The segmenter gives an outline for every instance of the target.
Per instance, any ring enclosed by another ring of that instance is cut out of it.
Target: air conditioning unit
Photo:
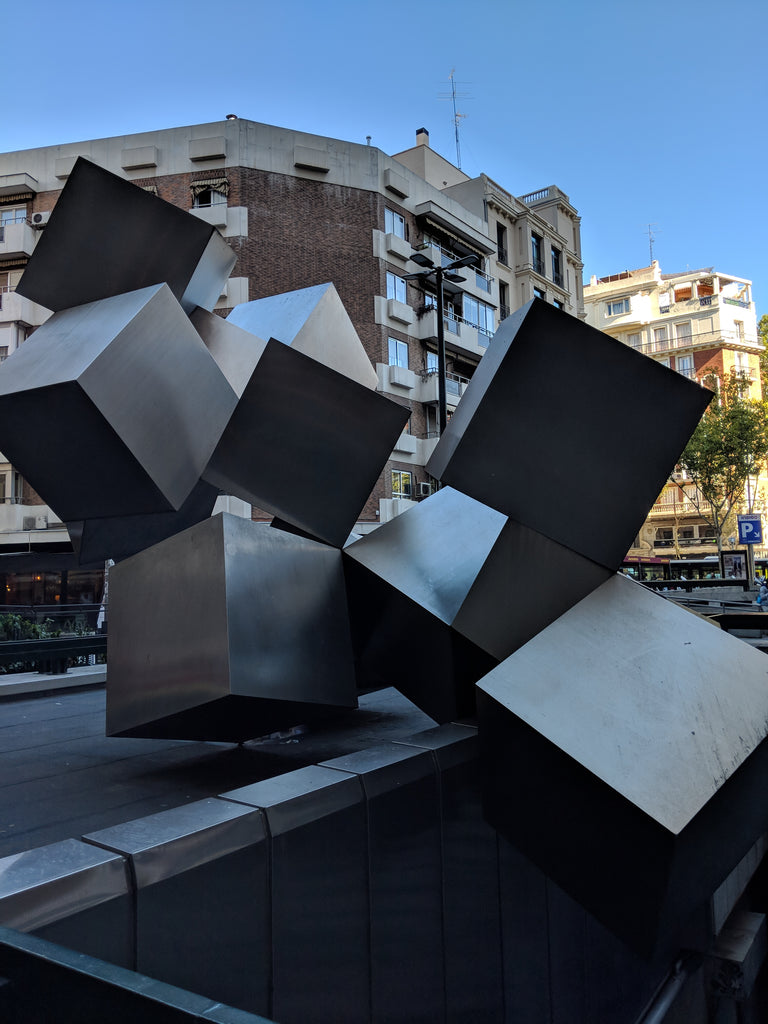
[[[426,497],[431,495],[433,491],[433,485],[428,482],[418,482],[418,493],[419,497]]]
[[[50,217],[50,212],[40,212],[32,214],[30,221],[33,228],[42,229],[47,224]]]
[[[676,472],[672,473],[671,477],[674,482],[679,483],[687,481],[689,478],[686,470]]]

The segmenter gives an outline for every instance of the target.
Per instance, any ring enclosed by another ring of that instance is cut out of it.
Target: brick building
[[[418,131],[415,146],[391,157],[372,147],[260,124],[233,116],[220,122],[0,154],[0,359],[10,354],[49,313],[15,293],[16,284],[77,157],[81,155],[217,226],[237,254],[237,263],[215,310],[223,314],[247,300],[329,282],[335,285],[378,376],[380,390],[411,409],[410,420],[360,517],[359,530],[368,531],[430,492],[431,483],[423,468],[437,441],[437,324],[434,293],[403,278],[418,269],[409,256],[418,248],[437,263],[474,254],[478,266],[463,272],[464,282],[445,285],[448,414],[457,403],[501,319],[536,295],[583,318],[579,217],[565,194],[554,185],[518,198],[484,175],[472,179],[431,149],[425,128]],[[37,505],[8,463],[0,466],[0,551],[67,544],[66,533],[51,510]]]

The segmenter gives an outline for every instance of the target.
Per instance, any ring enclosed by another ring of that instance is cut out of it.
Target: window
[[[405,280],[387,271],[386,277],[387,293],[387,299],[394,299],[402,303],[406,303],[406,284]]]
[[[563,309],[564,307],[563,303],[559,300],[555,299],[553,301],[553,305],[554,307],[559,309]]]
[[[642,346],[642,338],[639,332],[631,333],[626,336],[626,343],[635,350],[640,350]]]
[[[691,344],[691,322],[683,322],[675,325],[675,330],[676,342],[678,347],[685,347]]]
[[[540,288],[534,286],[533,291],[534,297],[544,300],[546,299],[546,295],[544,291]]]
[[[551,251],[552,277],[553,282],[558,286],[562,287],[563,282],[562,271],[562,258],[560,250],[552,246]]]
[[[630,299],[628,297],[620,299],[606,302],[606,316],[610,317],[625,314],[630,312]]]
[[[535,272],[541,275],[544,275],[544,265],[542,253],[543,249],[543,241],[542,237],[532,232],[531,239],[532,267]]]
[[[193,208],[206,208],[223,204],[226,205],[227,201],[227,195],[215,188],[206,188],[199,191],[193,197]]]
[[[385,210],[385,232],[388,234],[393,234],[402,239],[405,239],[405,220],[403,216],[387,208]]]
[[[695,379],[693,355],[687,355],[685,356],[678,356],[676,360],[676,368],[678,373],[691,379]]]
[[[492,337],[494,331],[494,309],[489,305],[465,293],[463,296],[463,318],[470,324],[478,329],[482,333]]]
[[[745,337],[744,322],[734,320],[734,327],[737,333],[737,337],[740,342],[743,342]]]
[[[499,262],[508,265],[507,243],[507,231],[505,226],[501,222],[496,222],[497,242],[497,258]]]
[[[686,285],[680,286],[674,288],[674,301],[678,302],[690,300],[692,297],[692,287],[691,283]]]
[[[388,340],[388,360],[390,366],[396,366],[408,369],[408,342],[396,339],[390,337]]]
[[[509,302],[509,289],[507,283],[500,281],[499,284],[499,299],[500,307],[499,314],[500,320],[504,320],[510,315]]]
[[[15,291],[17,285],[21,278],[24,269],[18,269],[7,271],[0,270],[0,293],[5,292],[10,292]]]
[[[24,223],[27,218],[27,213],[26,206],[10,207],[0,208],[0,228],[11,224]]]
[[[9,347],[6,345],[2,345],[0,348],[0,362],[3,362],[8,357],[9,351]]]
[[[392,494],[392,498],[411,498],[412,494],[412,473],[405,471],[399,471],[391,470]]]
[[[427,361],[426,364],[427,370],[430,372],[436,372],[438,369],[438,356],[436,352],[427,351],[426,356]]]
[[[665,326],[654,329],[654,351],[661,351],[668,348],[668,336],[667,327]]]

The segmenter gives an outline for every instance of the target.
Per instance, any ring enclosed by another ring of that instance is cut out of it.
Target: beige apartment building
[[[427,130],[418,129],[414,146],[391,156],[366,143],[352,143],[231,117],[218,122],[0,154],[0,360],[11,354],[49,313],[17,294],[15,288],[77,157],[81,155],[218,227],[237,255],[237,263],[215,309],[224,316],[236,305],[265,296],[330,282],[334,283],[378,376],[379,389],[410,409],[410,420],[359,519],[358,530],[366,532],[430,493],[433,483],[423,469],[437,442],[437,323],[435,294],[428,285],[404,279],[419,268],[409,258],[418,249],[439,265],[473,254],[478,264],[445,288],[448,410],[454,409],[502,319],[536,295],[583,318],[580,218],[567,195],[554,185],[518,197],[483,174],[472,179],[431,148]],[[0,464],[0,551],[69,548],[67,533],[51,509],[38,505],[8,463]]]
[[[675,274],[664,274],[655,259],[649,267],[623,272],[599,279],[593,276],[584,291],[587,322],[699,383],[713,374],[720,379],[735,371],[748,381],[748,396],[759,399],[762,395],[759,368],[760,341],[750,281],[707,268]],[[674,474],[655,503],[627,558],[701,559],[716,554],[715,530],[704,521],[692,499],[693,485],[683,472]],[[759,477],[751,489],[752,511],[765,512],[768,482]],[[765,557],[766,550],[758,547],[755,557]],[[728,552],[730,537],[724,537],[724,550]],[[631,452],[626,455],[631,468]]]

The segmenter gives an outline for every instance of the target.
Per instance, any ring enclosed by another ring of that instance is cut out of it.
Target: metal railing
[[[532,260],[532,267],[533,271],[541,276],[544,276],[544,264],[543,259],[534,257]]]

